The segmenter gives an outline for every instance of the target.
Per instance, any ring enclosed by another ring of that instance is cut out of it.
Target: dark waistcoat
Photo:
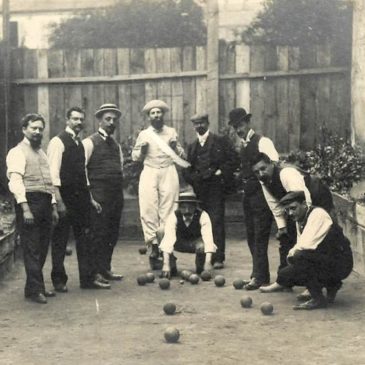
[[[120,151],[119,146],[115,140],[110,137],[105,140],[101,137],[99,133],[95,133],[89,137],[92,141],[94,146],[93,152],[87,166],[88,172],[88,177],[91,185],[100,182],[114,183],[121,184],[122,176],[122,172],[120,158]]]
[[[73,140],[72,136],[65,131],[62,131],[58,136],[63,143],[65,149],[62,156],[62,160],[61,164],[60,175],[61,183],[62,187],[72,187],[82,189],[87,188],[87,184],[85,170],[85,154],[83,145],[81,142],[78,144]]]
[[[178,241],[182,240],[185,241],[190,241],[195,240],[201,237],[201,231],[200,218],[202,213],[202,209],[196,209],[191,224],[188,226],[185,225],[181,212],[178,210],[174,211],[177,218],[177,222],[176,235]]]

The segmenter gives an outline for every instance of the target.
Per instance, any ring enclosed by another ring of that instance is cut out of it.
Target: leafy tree
[[[263,10],[259,13],[257,17],[246,30],[242,34],[244,41],[248,43],[269,43],[275,45],[302,46],[308,45],[323,44],[329,42],[337,45],[350,54],[351,50],[352,18],[352,9],[350,4],[342,0],[266,0]]]
[[[165,47],[202,45],[206,44],[206,27],[203,21],[203,10],[192,0],[137,0],[119,0],[116,5],[105,9],[76,16],[61,23],[52,25],[53,29],[50,39],[51,45],[55,48],[104,48],[127,47]]]

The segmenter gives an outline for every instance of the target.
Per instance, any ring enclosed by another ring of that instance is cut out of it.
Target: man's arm
[[[208,214],[204,211],[203,211],[200,218],[201,232],[202,238],[204,245],[204,251],[206,255],[205,258],[205,264],[204,266],[205,270],[212,270],[212,255],[215,251],[216,253],[217,246],[215,245],[212,230],[212,226],[210,218]]]
[[[138,136],[134,147],[133,148],[131,156],[133,161],[143,161],[147,152],[148,146],[148,142],[145,138],[144,133],[145,135],[144,131],[141,131]]]
[[[259,142],[258,146],[259,152],[264,153],[273,161],[278,162],[279,160],[279,155],[273,143],[270,139],[266,137],[262,137],[259,141]]]
[[[302,233],[298,236],[296,245],[291,249],[288,256],[294,255],[296,251],[301,250],[315,250],[327,235],[333,223],[332,219],[329,215],[324,209],[320,208],[315,208],[310,214],[304,229]]]
[[[261,183],[263,193],[270,209],[272,212],[278,228],[278,230],[286,228],[286,221],[283,208],[281,207],[278,201],[267,189],[264,184]]]
[[[160,249],[163,254],[163,260],[162,277],[170,277],[170,259],[169,261],[170,256],[173,252],[174,247],[176,240],[176,231],[177,219],[174,212],[170,214],[170,215],[166,221],[165,225],[165,229],[164,236],[162,240],[160,245]]]

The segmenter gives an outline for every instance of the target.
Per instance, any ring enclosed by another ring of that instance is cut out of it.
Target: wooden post
[[[354,0],[353,5],[353,34],[352,57],[351,91],[352,95],[351,105],[352,125],[352,141],[359,144],[365,151],[365,128],[364,124],[365,112],[365,24],[363,20],[365,16],[365,0]]]
[[[0,180],[3,185],[6,181],[5,173],[6,169],[5,162],[6,156],[9,146],[9,89],[10,81],[9,83],[10,73],[10,64],[9,19],[9,0],[3,0],[2,12],[3,16],[3,45],[2,49],[3,59],[2,79],[3,79],[1,94],[2,94],[1,121],[0,129],[1,141],[0,168]]]
[[[207,97],[207,111],[209,115],[210,123],[210,129],[214,132],[218,132],[219,128],[219,55],[219,46],[218,31],[219,21],[218,0],[207,0],[207,12],[208,16],[207,27],[207,84],[207,89],[206,93]]]

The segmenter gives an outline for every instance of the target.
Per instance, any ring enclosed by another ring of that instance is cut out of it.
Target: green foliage
[[[357,183],[363,177],[365,164],[363,159],[362,152],[358,146],[352,146],[348,140],[331,134],[325,127],[321,127],[321,141],[314,150],[306,152],[298,151],[290,153],[285,160],[295,164],[307,171],[311,174],[319,176],[330,188],[333,191],[346,194],[356,181]]]
[[[274,45],[293,46],[300,46],[330,43],[335,44],[344,55],[348,55],[347,61],[350,61],[351,47],[352,21],[352,8],[350,4],[342,0],[266,0],[263,10],[259,13],[257,17],[243,33],[242,36],[246,43],[269,43]]]
[[[202,45],[206,44],[206,27],[203,21],[203,9],[192,0],[161,0],[157,1],[143,0],[134,1],[128,0],[120,0],[115,6],[74,17],[59,24],[52,25],[52,34],[50,38],[50,42],[54,48],[95,48],[166,47],[173,47]]]

